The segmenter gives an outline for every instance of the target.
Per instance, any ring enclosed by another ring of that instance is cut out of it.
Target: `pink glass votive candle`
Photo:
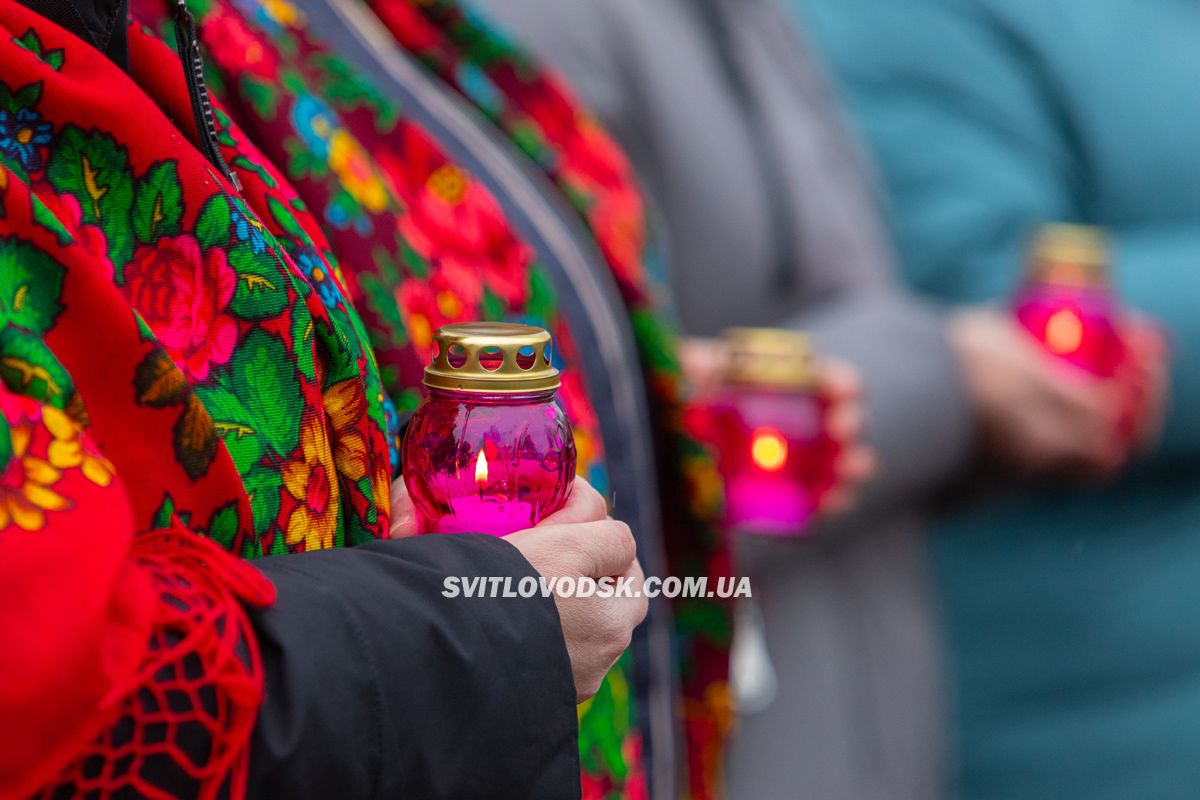
[[[470,323],[444,326],[435,333],[436,352],[423,377],[429,394],[410,422],[402,450],[402,475],[427,533],[480,533],[500,536],[531,527],[562,506],[569,494],[575,477],[576,453],[571,427],[555,400],[560,375],[550,362],[551,335],[538,327],[504,323]]]
[[[1109,277],[1109,254],[1104,235],[1100,229],[1074,225],[1052,224],[1043,227],[1034,243],[1029,274],[1014,302],[1017,320],[1051,353],[1092,375],[1111,378],[1116,372],[1125,354],[1118,329],[1119,303]]]
[[[836,444],[828,435],[825,422],[826,404],[817,390],[817,366],[807,336],[785,330],[741,328],[728,331],[729,358],[722,385],[712,401],[713,425],[726,495],[726,524],[738,532],[780,536],[799,536],[818,507],[823,494],[833,486]]]

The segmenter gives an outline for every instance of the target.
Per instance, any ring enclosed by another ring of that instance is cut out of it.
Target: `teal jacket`
[[[892,231],[908,277],[917,289],[950,303],[1005,300],[1015,290],[1029,233],[1044,220],[1072,220],[1107,226],[1115,237],[1115,277],[1128,304],[1155,317],[1169,329],[1174,351],[1172,408],[1161,447],[1107,488],[1025,491],[948,515],[931,542],[953,672],[955,796],[975,800],[1190,800],[1200,797],[1200,2],[1175,0],[789,0],[825,52],[887,189]]]

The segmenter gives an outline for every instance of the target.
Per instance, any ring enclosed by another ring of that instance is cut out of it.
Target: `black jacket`
[[[266,673],[266,699],[255,731],[250,766],[250,798],[412,798],[420,800],[486,798],[571,798],[580,794],[574,683],[554,601],[550,598],[447,598],[442,595],[446,576],[512,576],[514,586],[521,577],[538,575],[514,546],[491,536],[461,535],[378,542],[355,548],[265,559],[257,563],[278,589],[276,605],[253,613]]]

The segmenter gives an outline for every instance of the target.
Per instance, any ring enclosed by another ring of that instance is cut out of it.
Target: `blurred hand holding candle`
[[[560,377],[550,361],[551,335],[537,327],[504,323],[473,323],[444,326],[435,333],[436,351],[423,380],[430,393],[410,422],[403,446],[403,477],[427,533],[481,533],[501,536],[533,526],[563,505],[574,481],[576,453],[570,424],[554,400]]]
[[[1042,343],[1048,352],[1098,377],[1113,377],[1121,365],[1125,350],[1118,327],[1120,316],[1119,302],[1110,280],[1108,247],[1102,229],[1076,225],[1050,224],[1041,229],[1034,243],[1029,273],[1015,303],[1016,315],[1021,324]]]
[[[1114,444],[1124,455],[1112,463],[1122,463],[1135,445],[1148,443],[1157,434],[1165,392],[1165,366],[1167,350],[1162,333],[1153,322],[1125,311],[1112,284],[1110,251],[1105,231],[1095,227],[1055,223],[1042,226],[1033,244],[1028,275],[1013,304],[1018,322],[1051,354],[1085,374],[1108,382],[1117,407],[1114,412]]]
[[[822,496],[836,484],[835,463],[838,448],[826,426],[826,403],[819,390],[818,366],[806,335],[786,330],[741,328],[727,332],[726,365],[711,402],[712,427],[725,485],[727,523],[738,531],[780,536],[799,536],[821,503]]]

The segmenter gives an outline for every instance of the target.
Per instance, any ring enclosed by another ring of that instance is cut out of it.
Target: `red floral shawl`
[[[198,151],[179,60],[163,45],[131,28],[132,80],[97,51],[11,0],[0,2],[0,517],[0,798],[64,789],[103,796],[131,789],[144,796],[164,796],[147,779],[150,763],[165,760],[194,781],[199,797],[242,796],[247,745],[263,689],[258,658],[243,606],[272,602],[272,587],[236,556],[334,546],[384,535],[388,517],[389,451],[379,378],[357,313],[322,284],[335,273],[317,226],[257,152],[243,144],[226,148],[244,187],[239,194]],[[190,761],[177,738],[184,726],[202,726],[212,742],[208,759]]]

